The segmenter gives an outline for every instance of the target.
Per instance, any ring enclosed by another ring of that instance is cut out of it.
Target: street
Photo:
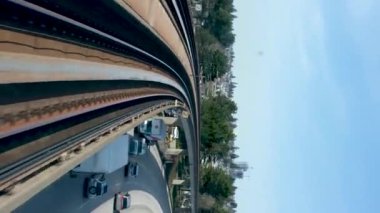
[[[163,212],[171,212],[170,205],[168,198],[167,186],[161,169],[163,165],[158,165],[157,158],[157,153],[153,152],[157,150],[152,147],[151,152],[147,152],[145,155],[135,157],[130,156],[130,161],[136,161],[140,166],[140,174],[135,178],[130,178],[124,177],[124,167],[112,173],[106,175],[106,180],[108,184],[108,192],[102,196],[94,199],[88,199],[83,196],[84,192],[84,179],[92,174],[84,173],[76,173],[77,177],[72,177],[68,174],[65,175],[56,182],[49,186],[40,193],[18,208],[13,212],[18,213],[41,212],[50,212],[65,213],[69,212],[74,213],[85,213],[93,211],[95,209],[112,198],[116,192],[125,192],[135,190],[140,194],[145,192],[157,200]],[[144,201],[133,201],[134,197],[132,192],[132,209],[136,209],[135,203],[144,203]]]

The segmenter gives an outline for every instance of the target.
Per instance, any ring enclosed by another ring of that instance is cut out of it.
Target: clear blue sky
[[[238,105],[238,114],[237,143],[240,147],[239,160],[248,162],[254,168],[248,172],[249,177],[237,182],[238,213],[341,213],[380,213],[380,1],[376,0],[264,0],[235,0],[237,18],[233,24],[236,34],[234,72],[238,84],[234,98]]]

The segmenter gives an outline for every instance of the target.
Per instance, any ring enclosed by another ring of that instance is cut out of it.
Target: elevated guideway
[[[0,2],[0,141],[2,142],[0,158],[5,159],[0,166],[0,190],[3,194],[0,198],[0,209],[12,210],[114,139],[114,135],[119,135],[159,112],[172,107],[180,107],[192,114],[186,121],[192,129],[186,130],[191,156],[191,179],[193,200],[193,212],[197,212],[199,137],[199,110],[198,65],[190,16],[186,1],[165,1],[145,0],[141,1],[115,0],[52,1],[40,0],[8,0]],[[80,119],[79,124],[70,124],[70,119],[74,121]],[[84,135],[73,140],[72,135]]]

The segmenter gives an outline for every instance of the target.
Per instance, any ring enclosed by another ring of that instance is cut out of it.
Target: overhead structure
[[[180,106],[189,117],[183,120],[188,127],[186,132],[190,158],[193,212],[197,211],[199,171],[199,87],[197,77],[199,73],[192,26],[189,8],[186,0],[111,0],[57,0],[53,1],[39,0],[5,0],[0,2],[0,138],[1,145],[0,159],[8,159],[0,162],[0,191],[4,193],[15,188],[21,189],[17,185],[34,178],[41,172],[51,169],[51,165],[61,167],[54,177],[34,188],[37,192],[70,169],[69,160],[75,163],[83,158],[82,153],[92,154],[86,148],[96,150],[106,145],[112,138],[108,135],[119,134],[124,124],[128,123],[131,129],[140,118],[152,116],[163,110]],[[5,197],[0,195],[0,205],[5,205],[10,210],[21,204],[7,203]],[[17,201],[24,201],[34,195],[31,191]],[[102,137],[102,145],[94,149],[93,142],[98,140]],[[33,172],[27,175],[19,175],[27,168],[33,168]],[[79,134],[83,134],[83,139],[74,138]],[[53,140],[52,134],[61,134]]]

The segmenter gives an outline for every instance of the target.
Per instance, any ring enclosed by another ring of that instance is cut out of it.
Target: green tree
[[[228,59],[224,52],[219,49],[222,49],[218,43],[217,39],[206,29],[200,28],[196,35],[198,54],[199,52],[199,61],[204,73],[204,76],[210,80],[214,80],[218,75],[220,76],[224,74],[229,70]]]
[[[220,50],[218,49],[214,49],[208,48],[199,52],[200,57],[200,65],[202,66],[203,72],[205,77],[210,80],[214,80],[216,77],[224,75],[229,70],[228,59],[226,55]]]
[[[230,142],[235,140],[235,136],[231,122],[235,120],[232,114],[236,113],[237,109],[236,103],[230,99],[221,95],[217,95],[219,96],[209,98],[202,101],[201,108],[201,151],[202,157],[206,160],[218,161],[228,156],[228,154],[232,146],[230,146]]]
[[[179,134],[179,140],[180,148],[183,149],[187,149],[186,135],[185,134],[184,130],[182,128],[178,128]]]
[[[198,50],[201,49],[206,49],[213,46],[214,45],[216,45],[218,41],[215,37],[215,36],[211,34],[209,30],[204,28],[197,28],[197,32],[195,36],[196,36],[196,42]]]
[[[233,20],[235,17],[232,13],[236,10],[233,6],[232,0],[218,0],[211,11],[209,11],[209,15],[206,21],[206,28],[208,28],[213,35],[218,39],[223,46],[227,47],[233,44],[235,39],[235,36],[232,32],[232,26]]]
[[[226,209],[224,208],[222,204],[218,204],[220,205],[215,205],[212,210],[211,212],[214,213],[231,213]]]
[[[203,193],[208,194],[212,196],[218,200],[222,201],[224,200],[233,194],[233,181],[231,177],[225,171],[220,168],[216,168],[209,166],[207,166],[202,168],[202,170],[201,174],[202,174],[200,187],[200,191],[203,195]]]

